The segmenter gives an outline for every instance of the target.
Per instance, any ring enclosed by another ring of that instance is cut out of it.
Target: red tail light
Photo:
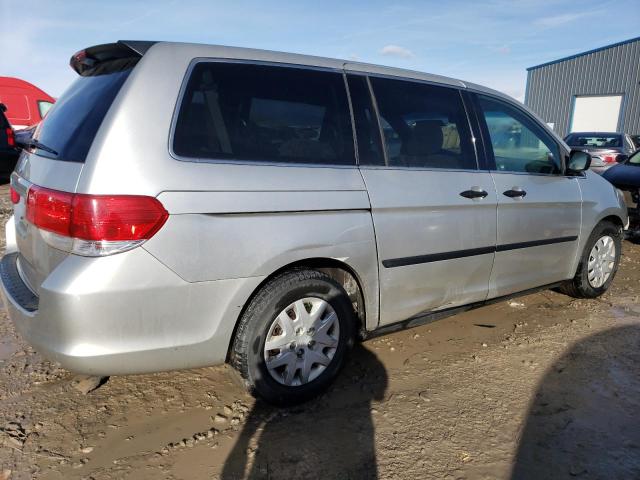
[[[148,240],[165,224],[169,214],[155,197],[124,195],[97,195],[75,194],[53,190],[33,185],[28,191],[26,217],[29,222],[41,229],[63,236],[83,240],[101,242],[124,242]]]
[[[72,202],[74,194],[32,186],[29,190],[27,196],[26,218],[31,223],[39,228],[56,233],[63,236],[70,237],[71,213]]]
[[[600,156],[604,163],[616,163],[616,160],[617,154],[602,154]]]
[[[7,127],[5,131],[6,131],[7,141],[9,147],[15,147],[16,145],[15,138],[15,134],[12,128],[11,127]]]
[[[10,198],[12,203],[14,204],[18,204],[20,200],[20,196],[18,192],[12,187],[14,186],[10,186]]]
[[[163,225],[168,217],[168,213],[156,198],[143,196],[96,196],[79,194],[74,196],[72,207],[72,216],[70,236],[76,238],[90,240],[122,241],[137,240],[146,240],[152,237]]]

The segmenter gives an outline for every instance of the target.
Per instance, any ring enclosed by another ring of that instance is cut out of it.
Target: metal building
[[[617,131],[640,135],[640,37],[635,38],[528,68],[525,103],[545,121],[552,125],[555,131],[563,136],[573,131]]]

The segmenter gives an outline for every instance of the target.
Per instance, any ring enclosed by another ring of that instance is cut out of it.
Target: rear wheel
[[[343,365],[348,351],[353,344],[355,315],[347,294],[340,284],[322,272],[305,269],[296,269],[277,276],[262,287],[249,304],[240,320],[231,355],[231,364],[240,374],[245,384],[251,393],[275,404],[283,405],[303,402],[319,394],[330,385]]]
[[[603,294],[610,286],[617,271],[620,259],[622,234],[620,227],[610,222],[600,222],[593,231],[586,244],[575,277],[561,286],[560,291],[576,298],[595,298]]]

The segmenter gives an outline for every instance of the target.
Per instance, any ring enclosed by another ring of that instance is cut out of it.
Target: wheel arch
[[[360,338],[364,338],[367,330],[367,315],[368,311],[366,307],[367,300],[363,286],[363,281],[354,268],[345,262],[333,258],[315,257],[295,261],[282,266],[263,279],[247,299],[235,320],[234,326],[227,350],[226,359],[228,363],[241,318],[252,300],[267,283],[277,276],[287,271],[302,268],[307,268],[322,271],[341,284],[349,296],[353,304],[357,323],[354,328]]]
[[[604,217],[598,221],[594,227],[604,222],[610,222],[617,225],[618,226],[622,229],[624,229],[624,223],[623,219],[619,216],[617,215],[611,214]]]

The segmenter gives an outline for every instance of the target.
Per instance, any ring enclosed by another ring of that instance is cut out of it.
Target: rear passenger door
[[[498,195],[498,227],[496,256],[490,282],[489,297],[495,297],[556,282],[570,277],[576,253],[581,222],[581,193],[576,178],[564,175],[563,150],[550,134],[527,113],[513,104],[491,96],[476,95],[484,141]]]
[[[496,237],[496,196],[490,173],[479,168],[472,134],[461,93],[456,89],[415,81],[361,76],[352,74],[348,78],[356,128],[359,164],[370,198],[379,258],[381,294],[381,325],[407,319],[432,310],[455,306],[485,299],[494,256]]]

